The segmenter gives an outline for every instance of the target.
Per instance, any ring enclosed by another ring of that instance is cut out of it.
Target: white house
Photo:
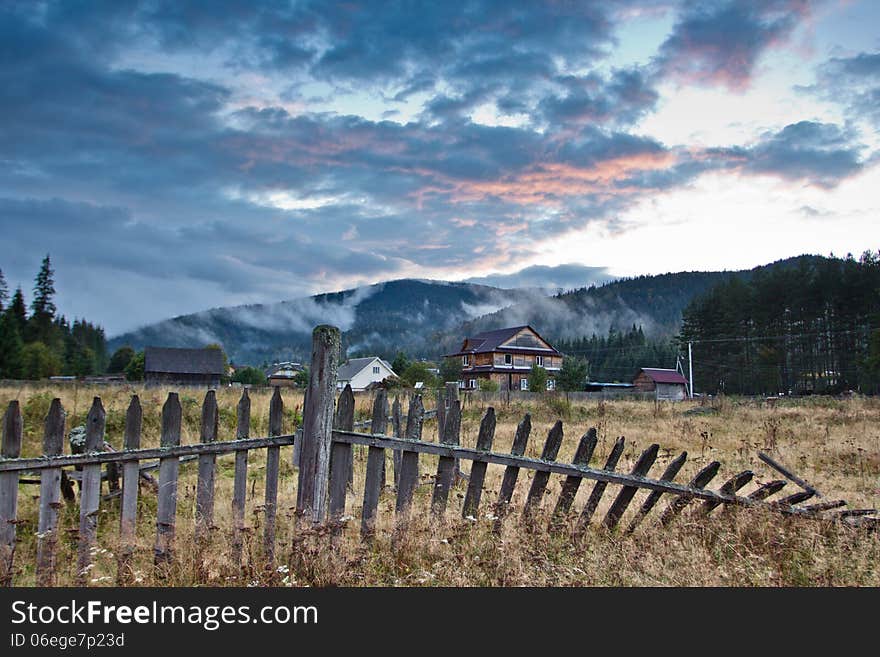
[[[337,388],[342,389],[349,383],[353,391],[361,391],[367,388],[371,383],[383,381],[386,377],[397,376],[388,363],[379,357],[353,358],[339,366],[337,374]]]

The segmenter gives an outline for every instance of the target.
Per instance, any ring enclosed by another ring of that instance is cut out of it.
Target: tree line
[[[638,370],[643,367],[675,368],[678,352],[678,348],[672,340],[648,338],[641,326],[632,325],[629,329],[622,331],[612,327],[607,335],[601,336],[593,334],[589,337],[555,341],[555,347],[567,356],[563,361],[563,369],[568,359],[581,359],[588,364],[587,380],[601,382],[631,382]]]
[[[852,256],[798,262],[797,266],[766,269],[745,280],[736,276],[697,298],[685,309],[679,340],[682,345],[693,341],[695,390],[710,393],[745,394],[792,394],[835,393],[852,390],[875,394],[880,392],[880,254],[867,251],[857,260]]]
[[[29,313],[22,288],[18,287],[10,297],[6,279],[0,269],[0,379],[40,379],[56,375],[84,376],[103,372],[109,364],[104,329],[84,319],[75,319],[72,323],[63,315],[59,315],[55,303],[54,275],[49,254],[43,260],[36,278]]]

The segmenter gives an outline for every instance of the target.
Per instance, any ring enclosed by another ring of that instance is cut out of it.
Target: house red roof
[[[687,385],[687,381],[677,370],[654,368],[641,368],[639,372],[643,372],[656,383],[673,384],[678,384]]]

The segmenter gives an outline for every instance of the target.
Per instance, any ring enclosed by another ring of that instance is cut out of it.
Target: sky
[[[880,4],[874,0],[694,0],[396,2],[66,1],[11,0],[0,4],[0,264],[11,290],[22,285],[28,303],[42,257],[51,254],[60,312],[102,324],[110,335],[171,316],[219,306],[273,301],[405,277],[515,282],[523,269],[526,283],[577,287],[613,276],[746,268],[802,253],[843,255],[877,249],[880,196]]]

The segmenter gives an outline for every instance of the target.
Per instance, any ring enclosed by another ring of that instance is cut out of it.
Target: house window
[[[551,391],[555,390],[555,379],[551,378],[547,380],[546,385],[546,389],[547,391]]]
[[[504,354],[504,362],[507,366],[508,365],[512,364],[512,355],[510,354]]]
[[[371,369],[373,370],[373,374],[379,374],[380,372],[380,368],[379,366],[375,366]]]
[[[544,357],[541,355],[537,355],[535,358],[535,364],[539,366],[543,366],[544,364]]]
[[[471,378],[470,380],[469,378],[469,387],[472,389],[476,389],[477,385],[477,381],[475,378]]]
[[[462,358],[462,362],[463,366],[469,366],[469,356],[467,355],[463,355]]]
[[[523,391],[528,391],[529,389],[528,383],[528,379],[526,378],[521,378],[520,381],[520,390]]]

